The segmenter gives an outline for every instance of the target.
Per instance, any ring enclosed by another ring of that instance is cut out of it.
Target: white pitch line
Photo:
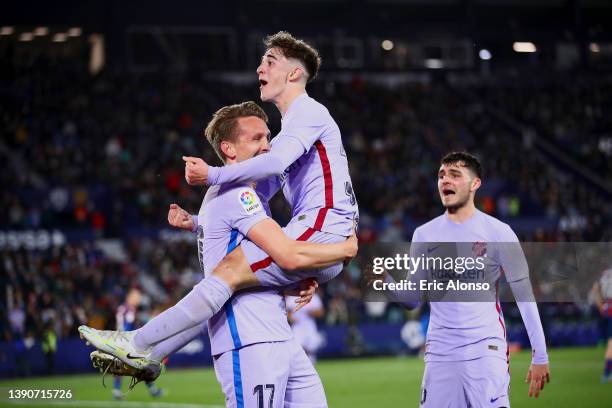
[[[131,408],[143,407],[152,408],[224,408],[224,406],[216,405],[208,405],[177,403],[155,402],[133,401],[106,401],[84,400],[58,400],[42,399],[40,400],[5,400],[3,401],[13,405],[19,405],[34,406],[41,405],[64,406],[72,406],[98,408],[118,408],[116,407]]]

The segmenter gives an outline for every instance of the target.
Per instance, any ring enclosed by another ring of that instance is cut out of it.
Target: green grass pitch
[[[112,377],[107,378],[107,390],[102,387],[100,375],[95,374],[0,381],[0,406],[67,407],[98,408],[110,407],[181,408],[207,408],[223,406],[224,400],[212,369],[168,370],[156,383],[168,391],[168,395],[154,400],[147,395],[145,386],[141,384],[121,402],[111,401]],[[317,366],[325,387],[330,407],[418,407],[423,363],[422,359],[406,357],[377,358],[321,361]],[[514,407],[612,407],[612,383],[600,384],[600,377],[603,367],[603,348],[576,348],[572,349],[554,349],[550,351],[552,380],[538,400],[528,398],[524,379],[530,359],[529,353],[524,352],[511,355],[511,402]],[[7,391],[11,389],[71,389],[74,395],[71,401],[51,400],[6,401]]]

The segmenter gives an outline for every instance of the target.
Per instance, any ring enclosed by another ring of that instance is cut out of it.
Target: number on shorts
[[[257,395],[258,401],[258,408],[264,408],[264,388],[267,390],[271,390],[268,403],[268,408],[273,408],[273,404],[275,385],[273,384],[261,384],[254,387],[253,395]]]

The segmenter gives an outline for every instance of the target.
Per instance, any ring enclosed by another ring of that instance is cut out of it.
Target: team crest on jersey
[[[239,197],[240,203],[247,214],[252,214],[263,210],[263,209],[258,197],[250,190],[241,190],[239,193]]]
[[[473,243],[472,250],[474,256],[478,257],[482,257],[486,255],[487,251],[487,243],[485,242],[480,242],[478,241]]]

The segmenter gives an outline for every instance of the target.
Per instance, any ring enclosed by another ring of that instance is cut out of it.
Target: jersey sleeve
[[[545,337],[538,310],[537,304],[533,295],[532,288],[529,279],[527,278],[510,283],[510,287],[517,302],[518,307],[532,347],[532,364],[548,364],[547,345],[546,347]]]
[[[295,138],[277,136],[272,145],[270,152],[263,154],[233,165],[219,167],[209,166],[208,173],[208,185],[216,185],[228,183],[247,182],[256,181],[279,175],[291,164],[305,153],[304,148],[299,140]]]
[[[230,211],[232,223],[232,228],[236,229],[246,237],[251,228],[256,224],[261,221],[269,218],[261,201],[254,190],[250,187],[244,187],[236,188],[227,192],[229,201],[228,208],[222,209],[224,211]]]
[[[528,264],[517,236],[507,224],[501,224],[504,225],[500,229],[500,235],[495,245],[499,263],[504,272],[507,283],[521,280],[529,277],[529,273]]]

